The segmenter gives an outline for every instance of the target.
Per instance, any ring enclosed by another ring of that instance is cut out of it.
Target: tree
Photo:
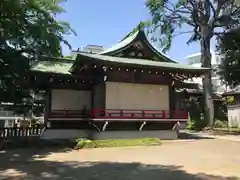
[[[194,41],[199,41],[201,48],[201,60],[202,66],[207,68],[211,68],[211,62],[210,43],[212,38],[221,34],[225,32],[223,31],[230,26],[237,25],[239,22],[239,17],[240,11],[238,6],[234,4],[234,0],[175,0],[177,1],[169,0],[148,0],[146,4],[149,10],[152,17],[150,24],[150,29],[156,34],[155,32],[161,32],[157,34],[157,35],[164,46],[163,50],[166,51],[171,47],[171,43],[173,38],[178,35],[186,33],[191,33],[190,39],[186,42],[190,43]],[[203,81],[204,92],[205,98],[205,118],[209,120],[209,125],[213,125],[214,110],[213,107],[211,77],[211,72],[207,72],[204,76]],[[180,31],[184,29],[188,31]]]
[[[74,33],[68,24],[69,23],[57,21],[55,18],[57,14],[64,12],[60,5],[64,0],[1,0],[0,3],[0,72],[0,101],[14,101],[18,98],[20,100],[25,90],[22,85],[22,79],[28,75],[30,68],[32,62],[37,61],[38,57],[42,55],[49,56],[54,56],[56,57],[61,56],[62,53],[60,44],[64,42],[69,48],[70,46],[64,38],[64,35]]]
[[[227,84],[233,87],[240,84],[240,75],[239,77],[240,69],[240,28],[236,28],[238,29],[231,29],[226,33],[218,37],[218,41],[217,48],[218,51],[221,55],[222,59],[221,70],[219,73],[223,78]]]

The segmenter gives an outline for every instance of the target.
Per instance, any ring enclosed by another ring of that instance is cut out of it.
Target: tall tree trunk
[[[203,85],[204,95],[205,106],[204,107],[204,117],[208,122],[209,126],[212,126],[214,122],[214,109],[212,95],[212,84],[211,75],[211,71],[209,71],[204,74],[204,77],[202,81]],[[201,58],[202,66],[207,68],[211,68],[211,60],[210,43],[211,37],[209,36],[206,38],[202,38],[201,41]],[[206,36],[206,34],[205,33],[202,37]]]

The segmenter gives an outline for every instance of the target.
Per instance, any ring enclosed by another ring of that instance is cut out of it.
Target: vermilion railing
[[[188,113],[187,111],[177,110],[135,110],[114,109],[107,109],[103,110],[99,109],[94,109],[93,112],[93,118],[101,118],[120,119],[188,119]]]
[[[170,119],[187,120],[188,118],[188,111],[178,110],[141,110],[111,109],[94,109],[93,111],[81,110],[54,110],[50,112],[49,117],[50,118],[85,118],[104,119]]]

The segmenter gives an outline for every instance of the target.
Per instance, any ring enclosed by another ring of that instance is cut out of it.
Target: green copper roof
[[[79,53],[79,55],[83,58],[85,57],[107,62],[118,63],[137,65],[155,67],[167,68],[174,69],[195,71],[202,70],[210,70],[207,68],[200,68],[189,65],[181,64],[177,63],[167,62],[154,61],[146,59],[125,58],[121,57],[116,57],[104,55],[97,54]]]
[[[135,40],[139,38],[141,41],[157,55],[155,56],[160,58],[158,59],[162,59],[167,62],[173,62],[177,63],[177,62],[171,59],[161,52],[157,50],[153,44],[149,41],[144,31],[145,30],[136,30],[136,32],[132,32],[127,35],[124,39],[117,44],[108,49],[105,50],[99,53],[99,54],[104,55],[109,55],[109,53],[112,53],[120,50],[127,47],[128,46]]]
[[[131,43],[137,36],[139,32],[138,31],[134,33],[130,36],[124,39],[115,45],[110,48],[107,49],[99,53],[100,54],[106,54],[120,49],[123,48]]]
[[[33,65],[31,69],[33,71],[48,72],[52,73],[63,74],[70,75],[71,73],[69,71],[71,67],[73,64],[74,60],[72,59],[61,59],[63,60],[56,59],[56,60],[52,61],[54,60],[44,61],[40,61]]]

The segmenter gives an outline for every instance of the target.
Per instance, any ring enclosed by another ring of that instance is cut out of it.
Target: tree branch
[[[173,35],[173,37],[176,37],[183,34],[194,33],[194,31],[192,30],[190,31],[180,32],[176,34]]]

